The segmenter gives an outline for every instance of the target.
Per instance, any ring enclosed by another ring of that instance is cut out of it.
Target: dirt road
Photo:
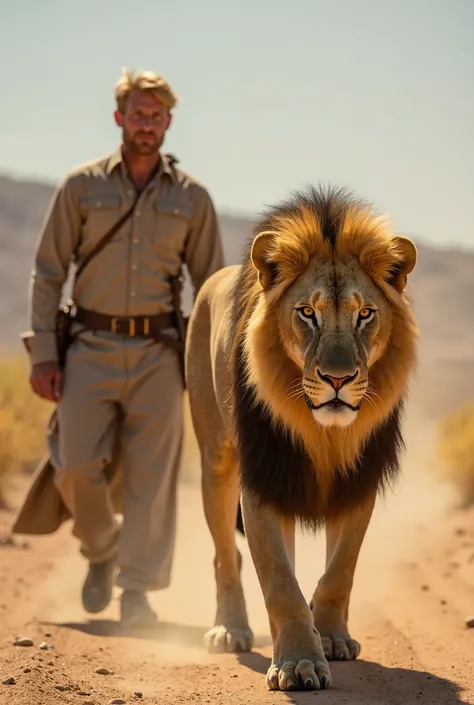
[[[366,705],[451,705],[474,702],[474,630],[465,627],[465,618],[474,612],[474,513],[458,515],[445,509],[450,505],[445,490],[438,490],[419,472],[403,479],[396,494],[379,504],[362,552],[356,578],[350,620],[353,635],[363,643],[360,660],[350,663],[333,663],[333,688],[323,692],[273,693],[266,690],[264,677],[271,655],[265,609],[244,539],[237,539],[244,556],[244,583],[251,621],[257,640],[253,654],[209,656],[202,647],[202,634],[212,622],[214,608],[213,551],[202,510],[198,487],[181,486],[178,542],[172,588],[152,599],[162,621],[159,630],[147,638],[125,638],[114,634],[119,605],[116,598],[106,612],[90,620],[80,607],[80,588],[86,570],[67,525],[55,536],[27,539],[28,547],[0,547],[0,703],[10,705],[105,704],[118,697],[118,702],[172,705],[179,703],[196,703],[262,705],[269,703],[360,703]],[[309,596],[320,574],[324,558],[322,538],[298,537],[297,573],[305,593]],[[18,636],[32,639],[32,647],[13,645]],[[112,672],[108,675],[97,674],[94,669],[103,667]],[[4,532],[10,515],[3,514]],[[11,677],[15,682],[9,685],[2,683]]]

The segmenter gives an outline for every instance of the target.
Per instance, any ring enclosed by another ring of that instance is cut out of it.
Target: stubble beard
[[[131,154],[138,157],[141,156],[148,156],[157,154],[164,140],[153,136],[153,140],[148,143],[141,142],[139,137],[132,138],[129,136],[124,134],[123,138],[124,144]]]

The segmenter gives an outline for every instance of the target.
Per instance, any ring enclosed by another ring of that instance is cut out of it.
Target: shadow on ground
[[[370,705],[384,705],[405,703],[409,705],[470,705],[472,701],[462,700],[462,689],[447,679],[441,678],[428,672],[398,668],[388,668],[375,663],[360,659],[350,662],[330,662],[333,682],[328,690],[319,692],[317,701],[319,705],[340,705],[344,703]],[[237,654],[238,662],[243,666],[262,675],[263,680],[272,660],[257,652]],[[301,705],[315,704],[315,691],[293,691],[286,694],[292,702]]]

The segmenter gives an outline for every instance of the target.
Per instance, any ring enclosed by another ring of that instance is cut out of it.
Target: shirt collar
[[[158,174],[165,173],[174,181],[176,180],[176,175],[173,167],[177,160],[173,155],[167,154],[161,154],[160,165],[159,163]],[[117,167],[125,166],[121,146],[118,146],[109,157],[106,168],[106,172],[109,176]]]

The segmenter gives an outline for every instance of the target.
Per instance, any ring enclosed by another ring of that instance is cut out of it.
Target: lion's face
[[[380,417],[388,413],[403,393],[416,358],[417,328],[406,291],[408,277],[416,265],[418,251],[410,239],[393,232],[386,219],[376,216],[371,209],[337,190],[326,193],[312,189],[308,194],[297,195],[287,203],[274,209],[257,224],[251,247],[247,281],[253,288],[248,307],[249,315],[245,325],[245,352],[249,382],[276,419],[292,431],[296,427],[309,443],[316,437],[318,447],[328,438],[340,438],[340,433],[325,433],[328,427],[344,429],[345,447],[355,449],[360,439],[366,436]],[[325,462],[315,445],[318,461]]]
[[[288,290],[281,301],[279,321],[281,338],[288,354],[302,371],[302,385],[307,403],[316,421],[323,426],[348,426],[355,420],[362,403],[371,404],[370,366],[383,355],[391,331],[391,309],[382,293],[360,266],[355,257],[346,257],[344,261],[340,260],[322,262],[315,257],[307,270]],[[294,389],[289,393],[298,393]]]

